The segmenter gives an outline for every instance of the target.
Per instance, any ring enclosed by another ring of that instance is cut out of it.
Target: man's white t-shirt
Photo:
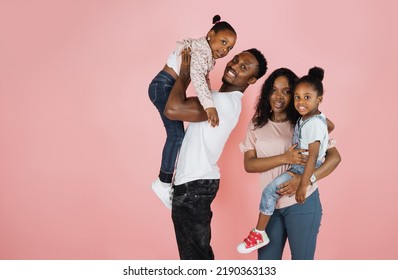
[[[220,179],[220,174],[217,162],[220,157],[226,142],[230,134],[236,125],[240,116],[242,103],[241,102],[243,93],[239,91],[221,93],[213,91],[213,99],[220,119],[219,126],[213,127],[206,121],[195,123],[190,123],[187,128],[179,154],[174,184],[179,185],[188,182],[201,179]]]

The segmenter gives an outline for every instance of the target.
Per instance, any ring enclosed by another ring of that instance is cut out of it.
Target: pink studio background
[[[278,67],[289,67],[301,76],[313,65],[325,67],[325,101],[320,108],[337,124],[334,133],[343,161],[335,172],[319,184],[324,212],[316,255],[316,259],[398,259],[398,202],[398,190],[394,174],[398,153],[394,143],[397,138],[397,126],[393,111],[397,110],[396,72],[398,64],[396,30],[398,5],[393,1],[319,1],[313,0],[253,1],[237,4],[227,1],[203,1],[195,7],[185,1],[129,1],[115,0],[25,1],[18,0],[0,2],[0,259],[179,259],[170,214],[150,190],[150,183],[157,175],[165,133],[157,112],[147,97],[147,85],[164,64],[176,41],[185,37],[201,37],[210,28],[212,15],[218,13],[235,27],[238,33],[238,41],[231,54],[218,62],[211,75],[213,87],[218,89],[225,64],[234,54],[255,46],[265,54],[269,62],[269,73]],[[220,161],[222,177],[221,188],[213,206],[213,244],[217,259],[255,259],[257,254],[241,255],[235,252],[235,246],[255,222],[260,191],[257,182],[257,174],[247,174],[243,167],[243,157],[238,148],[252,114],[256,97],[265,78],[245,92],[243,111],[240,121],[228,142]]]

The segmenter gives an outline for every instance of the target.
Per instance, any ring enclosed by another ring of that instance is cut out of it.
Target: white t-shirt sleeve
[[[322,141],[325,139],[325,135],[328,133],[326,124],[324,123],[319,119],[318,118],[314,118],[314,119],[303,125],[302,129],[301,130],[301,136],[305,143],[309,144],[313,143],[317,141]]]

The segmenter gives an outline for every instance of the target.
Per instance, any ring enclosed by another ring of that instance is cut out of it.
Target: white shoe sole
[[[242,254],[245,254],[250,253],[261,248],[265,246],[269,243],[269,238],[267,241],[266,239],[263,243],[259,244],[256,245],[250,248],[245,248],[244,245],[245,247],[244,243],[239,244],[237,247],[237,251]],[[244,244],[243,245],[243,246],[240,245]]]
[[[170,200],[170,192],[169,194],[170,188],[166,188],[162,186],[155,183],[152,183],[151,186],[152,189],[156,195],[163,203],[166,207],[166,208],[170,209],[172,208],[172,204]]]

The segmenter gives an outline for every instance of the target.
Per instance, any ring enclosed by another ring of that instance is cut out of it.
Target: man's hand
[[[217,111],[215,107],[210,107],[205,110],[208,117],[208,123],[210,123],[212,127],[215,127],[219,125],[219,119]]]
[[[186,48],[182,50],[181,55],[182,60],[181,63],[179,78],[185,83],[187,88],[188,87],[190,80],[190,63],[191,59],[190,52],[190,48]]]
[[[186,92],[190,82],[190,61],[191,63],[190,50],[185,48],[181,53],[181,63],[180,74],[175,83],[171,91],[166,104],[164,111],[164,115],[171,120],[175,120],[191,122],[199,122],[206,121],[208,118],[206,113],[203,107],[196,96],[187,97]]]

